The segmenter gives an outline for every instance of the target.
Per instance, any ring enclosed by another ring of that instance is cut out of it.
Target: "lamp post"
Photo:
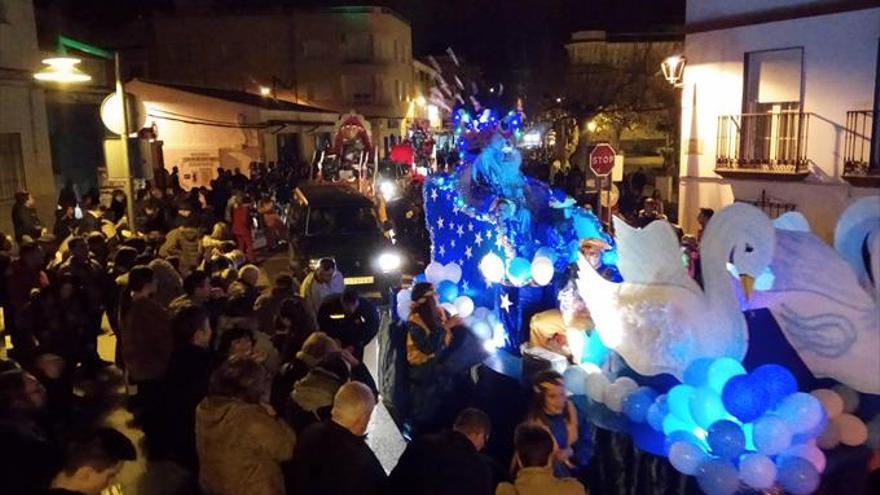
[[[124,181],[124,190],[127,197],[127,215],[130,232],[135,232],[134,199],[128,145],[128,112],[121,75],[119,51],[111,52],[65,36],[59,36],[57,44],[58,56],[42,60],[49,66],[34,74],[34,78],[42,82],[53,82],[63,84],[85,83],[93,79],[89,75],[81,71],[76,66],[82,61],[77,58],[68,56],[68,49],[78,51],[114,62],[115,93],[120,103],[121,113],[121,148],[122,168],[125,174]]]
[[[677,87],[681,82],[683,77],[683,73],[686,63],[686,58],[682,55],[673,55],[663,60],[661,64],[661,68],[664,78],[672,85]]]

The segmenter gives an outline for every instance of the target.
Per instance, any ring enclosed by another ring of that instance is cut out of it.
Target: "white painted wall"
[[[686,23],[698,22],[731,16],[765,11],[788,7],[800,6],[810,4],[828,4],[841,3],[840,0],[689,0],[686,6]]]
[[[54,222],[54,212],[56,200],[47,122],[44,91],[32,78],[33,71],[40,69],[40,61],[32,1],[18,1],[5,2],[7,23],[0,24],[0,132],[20,133],[26,187],[36,200],[39,215],[45,226],[51,230]],[[11,235],[13,231],[11,220],[11,201],[3,201],[0,206],[0,231]]]
[[[818,234],[829,239],[839,215],[853,197],[880,192],[876,189],[856,188],[841,179],[844,129],[847,111],[872,109],[875,86],[878,43],[880,36],[880,8],[734,28],[688,35],[685,42],[686,66],[682,94],[682,140],[680,202],[680,220],[688,232],[695,229],[695,218],[699,207],[721,208],[735,198],[756,199],[764,189],[774,199],[797,204],[798,210],[805,214]],[[742,113],[744,59],[747,52],[803,46],[804,111],[814,113],[810,118],[808,142],[808,157],[811,161],[812,174],[805,182],[733,181],[720,178],[714,173],[718,116]]]

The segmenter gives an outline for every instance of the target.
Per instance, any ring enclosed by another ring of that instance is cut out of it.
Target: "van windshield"
[[[312,236],[348,234],[360,234],[381,232],[379,224],[371,207],[348,207],[344,208],[310,208],[306,230],[306,235]]]

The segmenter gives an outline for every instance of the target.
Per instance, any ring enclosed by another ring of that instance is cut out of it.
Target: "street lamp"
[[[127,197],[127,213],[130,232],[135,232],[134,199],[128,145],[128,112],[121,75],[119,52],[112,52],[63,36],[59,36],[57,43],[58,56],[41,61],[48,66],[33,75],[35,79],[42,82],[52,82],[64,84],[73,83],[83,83],[92,80],[91,76],[81,71],[76,67],[82,60],[67,55],[68,49],[75,50],[101,58],[114,61],[115,89],[116,96],[120,102],[121,120],[121,148],[122,168],[125,174],[125,193]]]
[[[675,86],[681,82],[683,76],[683,72],[686,64],[686,58],[682,55],[675,55],[665,58],[660,66],[664,77],[671,85]]]

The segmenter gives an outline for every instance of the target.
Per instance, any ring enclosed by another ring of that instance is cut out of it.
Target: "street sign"
[[[616,153],[612,146],[606,143],[601,143],[594,146],[589,155],[589,165],[594,174],[603,177],[608,175],[612,170],[614,166]]]

